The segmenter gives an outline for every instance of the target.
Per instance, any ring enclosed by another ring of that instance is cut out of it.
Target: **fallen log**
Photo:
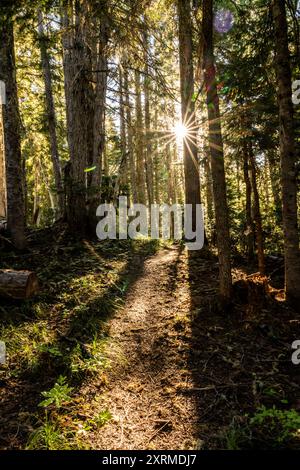
[[[37,293],[39,289],[39,285],[37,277],[35,273],[26,270],[20,271],[6,269],[4,270],[0,270],[0,297],[15,299],[27,299],[31,297]]]

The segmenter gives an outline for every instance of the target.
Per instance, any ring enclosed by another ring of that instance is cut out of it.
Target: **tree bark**
[[[107,82],[108,74],[107,51],[107,45],[109,38],[109,27],[107,19],[107,6],[105,1],[101,11],[98,35],[99,37],[98,54],[96,62],[96,78],[95,103],[92,124],[93,126],[92,167],[96,169],[91,172],[91,179],[89,199],[89,227],[91,232],[95,231],[97,222],[96,213],[97,206],[100,204],[100,199],[102,176],[102,169],[105,147],[106,104]]]
[[[84,169],[87,163],[87,156],[86,145],[87,141],[86,124],[81,122],[82,116],[85,112],[84,105],[84,49],[82,33],[82,26],[79,15],[78,7],[76,11],[73,0],[67,1],[62,13],[63,34],[62,32],[63,54],[64,78],[64,85],[66,104],[67,128],[67,132],[70,160],[70,165],[65,183],[67,195],[66,208],[66,214],[69,226],[72,231],[84,234],[86,226],[86,194]]]
[[[124,87],[126,115],[127,131],[127,140],[128,154],[129,166],[130,180],[131,194],[133,202],[136,203],[138,202],[137,188],[136,175],[136,170],[134,150],[133,137],[132,117],[131,108],[129,84],[129,78],[128,73],[127,64],[124,64]]]
[[[217,238],[217,242],[220,276],[220,295],[225,304],[231,299],[232,282],[230,252],[230,242],[228,212],[224,163],[224,157],[222,133],[220,119],[219,100],[217,91],[213,44],[213,4],[212,0],[203,0],[203,15],[202,26],[204,46],[203,57],[204,77],[207,96],[207,105],[209,125],[209,143],[211,159],[211,167],[213,182],[213,187]]]
[[[0,218],[6,218],[6,196],[5,165],[4,142],[4,132],[3,128],[2,111],[2,107],[0,103],[0,159]]]
[[[64,198],[62,180],[60,162],[58,148],[56,128],[56,117],[54,101],[52,89],[52,77],[49,56],[47,48],[47,37],[44,30],[43,17],[42,13],[40,10],[38,14],[39,27],[38,25],[41,59],[41,63],[43,75],[45,90],[46,113],[48,124],[49,137],[52,162],[56,193],[57,205],[57,211],[55,215],[56,220],[64,214]]]
[[[22,249],[26,246],[25,231],[25,212],[23,178],[21,152],[20,121],[16,77],[13,26],[11,18],[0,19],[0,80],[5,83],[6,89],[6,104],[2,106],[3,123],[4,131],[4,141],[6,176],[7,196],[7,225],[12,237],[13,244],[18,249]]]
[[[153,143],[154,153],[153,163],[154,177],[154,194],[155,202],[156,204],[160,204],[160,166],[159,149],[159,145],[157,137],[157,132],[156,134],[155,132],[154,145]],[[158,127],[158,110],[156,107],[154,114],[154,121],[153,126],[156,132],[156,131]]]
[[[300,297],[300,265],[298,224],[297,215],[297,190],[295,166],[296,158],[296,153],[291,83],[292,79],[291,72],[286,11],[284,0],[274,0],[272,6],[275,38],[276,50],[276,67],[278,91],[279,116],[280,126],[280,148],[281,170],[281,181],[282,189],[284,242],[285,262],[285,280],[286,300],[292,304],[299,305]]]
[[[154,200],[153,175],[152,147],[151,143],[150,128],[151,121],[150,112],[150,84],[148,60],[149,40],[147,32],[144,32],[143,38],[144,40],[144,49],[145,51],[144,56],[145,66],[144,73],[145,71],[144,80],[144,103],[145,125],[145,153],[146,173],[146,177],[147,193],[149,205],[153,204]]]
[[[247,144],[244,139],[243,146],[243,165],[244,179],[246,190],[246,229],[247,251],[247,257],[249,263],[253,262],[254,256],[254,227],[252,217],[252,194],[251,181],[249,173],[249,157],[248,153]]]
[[[206,200],[206,206],[207,222],[208,230],[211,237],[213,229],[215,224],[214,221],[214,217],[213,196],[212,179],[210,161],[209,148],[205,146],[204,151],[205,156],[204,157],[205,178]]]
[[[282,226],[282,204],[281,195],[279,162],[277,162],[277,155],[275,154],[273,148],[268,152],[267,156],[269,167],[272,192],[274,202],[275,210],[275,217],[278,224]]]
[[[143,119],[142,107],[141,94],[141,81],[140,72],[137,70],[135,70],[135,85],[136,101],[135,105],[136,109],[135,124],[136,137],[135,141],[136,161],[136,176],[138,203],[145,204],[146,202],[146,188],[145,165],[144,151],[143,124],[144,120]]]
[[[119,103],[120,125],[120,148],[121,152],[120,167],[120,185],[126,185],[128,181],[129,167],[127,145],[126,125],[125,112],[125,106],[124,83],[124,74],[123,67],[121,64],[119,67]]]
[[[260,201],[258,189],[257,184],[257,173],[255,157],[253,152],[252,143],[249,139],[248,145],[249,157],[251,176],[251,183],[253,195],[253,217],[255,225],[255,234],[257,253],[259,273],[264,274],[265,272],[265,265],[264,248],[262,227],[262,223],[260,207]]]
[[[17,299],[26,299],[34,295],[38,292],[39,288],[38,280],[36,274],[32,272],[28,271],[1,270],[0,270],[0,297],[3,297]]]
[[[184,165],[185,187],[185,204],[192,204],[193,224],[193,230],[195,230],[196,224],[196,205],[201,203],[200,189],[199,165],[197,152],[196,131],[195,104],[193,100],[194,90],[193,46],[192,35],[191,6],[189,0],[178,0],[177,5],[178,9],[179,29],[179,51],[180,73],[181,109],[182,124],[188,129],[188,136],[184,138]]]

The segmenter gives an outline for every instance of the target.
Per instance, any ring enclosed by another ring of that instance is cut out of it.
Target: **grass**
[[[87,427],[78,423],[75,429],[75,423],[66,427],[59,419],[49,418],[47,414],[45,414],[44,420],[40,422],[34,431],[30,435],[27,443],[25,447],[26,450],[89,450],[90,447],[84,438],[85,428],[90,429]]]

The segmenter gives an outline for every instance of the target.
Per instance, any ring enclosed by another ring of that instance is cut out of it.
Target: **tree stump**
[[[4,270],[0,270],[0,297],[15,299],[27,299],[31,297],[37,293],[39,289],[39,285],[37,277],[35,273],[26,270],[20,271],[6,269]]]
[[[258,273],[247,276],[247,278],[236,281],[233,286],[235,296],[240,303],[255,306],[264,306],[270,299],[270,294],[269,289],[268,278]]]

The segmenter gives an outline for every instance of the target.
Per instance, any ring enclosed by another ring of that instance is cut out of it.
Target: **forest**
[[[299,249],[300,183],[300,1],[290,0],[0,0],[0,450],[113,450],[165,450],[188,451],[225,450],[300,450],[300,253]]]

